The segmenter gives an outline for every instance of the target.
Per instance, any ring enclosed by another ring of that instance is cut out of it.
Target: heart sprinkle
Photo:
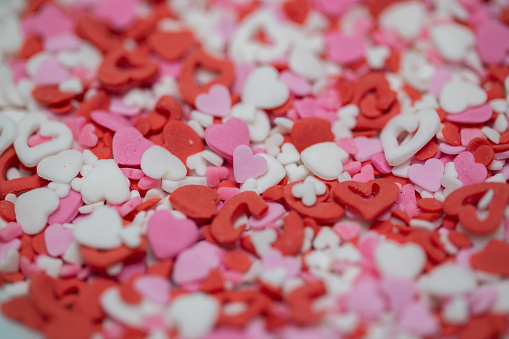
[[[27,1],[5,0],[0,7],[0,286],[2,315],[50,338],[205,338],[285,339],[294,338],[443,338],[484,339],[509,337],[509,121],[509,9],[507,1],[372,0],[196,1],[105,0]],[[12,338],[31,336],[23,327],[3,322]]]

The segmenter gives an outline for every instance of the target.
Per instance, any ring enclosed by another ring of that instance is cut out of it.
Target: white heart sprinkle
[[[391,241],[383,241],[378,244],[375,250],[375,261],[380,272],[384,276],[389,277],[414,278],[423,271],[426,261],[426,255],[419,245],[409,243],[404,245],[400,245]]]
[[[46,225],[48,216],[54,212],[58,207],[60,202],[59,198],[55,192],[47,188],[39,188],[27,192],[18,197],[15,206],[16,219],[25,233],[31,235],[39,233]]]
[[[82,153],[76,150],[64,150],[56,155],[47,157],[40,161],[37,167],[37,174],[41,177],[50,181],[61,183],[68,183],[77,176],[83,164],[83,158]]]
[[[154,179],[165,179],[174,181],[182,179],[187,175],[187,169],[180,159],[164,148],[160,146],[154,145],[149,148],[143,153],[140,166],[144,173],[148,176]]]

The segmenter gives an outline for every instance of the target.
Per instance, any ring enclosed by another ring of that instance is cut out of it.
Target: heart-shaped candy
[[[147,149],[151,147],[154,144],[148,140],[134,127],[125,127],[120,129],[114,134],[112,148],[114,160],[120,165],[133,166],[139,166],[141,161],[142,156]]]
[[[141,168],[146,175],[151,178],[156,179],[179,180],[184,178],[187,173],[187,169],[183,162],[169,151],[161,146],[153,145],[144,152],[141,158],[140,164]]]
[[[206,186],[198,185],[187,185],[179,188],[172,192],[170,196],[170,202],[174,208],[188,217],[200,221],[209,220],[218,213],[217,204],[219,201],[219,196],[216,190]]]
[[[14,143],[15,150],[20,161],[27,167],[35,167],[42,159],[66,149],[70,148],[73,140],[73,136],[71,130],[63,123],[55,121],[50,121],[43,113],[30,113],[21,119],[18,124],[18,135]],[[33,147],[28,147],[28,138],[38,130],[41,136],[52,137],[52,140],[43,143]]]
[[[423,271],[427,259],[426,254],[420,246],[412,243],[401,245],[391,241],[382,241],[377,246],[375,250],[375,262],[381,274],[386,277],[393,277],[413,279]]]
[[[424,165],[416,164],[409,167],[408,172],[408,176],[411,181],[428,191],[435,192],[439,190],[441,186],[441,179],[444,173],[445,167],[441,160],[432,158],[426,161]]]
[[[286,85],[278,79],[278,72],[273,66],[264,66],[256,69],[250,74],[245,84],[242,94],[242,102],[253,105],[259,108],[266,109],[272,109],[283,105],[288,99],[289,95],[289,91]]]
[[[480,86],[469,82],[456,80],[449,82],[442,87],[439,98],[441,107],[448,113],[455,114],[460,113],[471,107],[475,107],[484,104],[487,99],[487,94]]]
[[[81,192],[83,200],[85,203],[89,204],[105,200],[112,204],[120,204],[130,199],[130,184],[128,179],[126,178],[113,159],[108,159],[106,160],[99,160],[89,173],[82,179],[81,188]]]
[[[410,113],[406,114],[401,114],[390,120],[381,132],[380,137],[387,162],[392,166],[400,165],[409,159],[423,147],[433,138],[440,127],[440,119],[436,111],[432,109],[423,109],[414,114]],[[412,133],[417,131],[410,140],[399,146],[398,136],[403,133]]]
[[[49,226],[48,226],[44,232],[45,245],[49,255],[56,257],[63,255],[66,251],[69,246],[74,240],[73,234],[73,230],[71,228],[67,228],[59,224],[54,224]]]
[[[462,61],[466,56],[468,51],[475,43],[475,37],[470,29],[462,25],[455,23],[446,23],[448,24],[437,25],[431,28],[431,39],[438,52],[446,59],[450,61],[457,62]]]
[[[41,177],[47,180],[59,183],[68,183],[77,176],[80,171],[83,164],[83,158],[82,153],[76,150],[65,150],[55,155],[47,157],[40,161],[37,167],[37,174]]]
[[[470,152],[466,151],[457,155],[455,159],[453,160],[454,166],[458,175],[457,177],[464,185],[468,185],[480,183],[484,182],[487,176],[487,171],[486,167],[482,164],[476,162],[474,155]]]
[[[458,218],[462,226],[467,230],[476,234],[483,235],[490,234],[499,228],[505,209],[509,200],[509,186],[505,183],[490,183],[484,182],[476,184],[465,186],[454,191],[446,197],[443,205],[444,211],[448,216]],[[492,190],[494,194],[488,209],[488,215],[485,219],[480,219],[477,214],[477,209],[475,205],[485,194],[488,190]]]
[[[47,223],[48,216],[52,214],[59,206],[59,199],[56,193],[47,188],[39,188],[27,192],[18,197],[15,206],[16,219],[25,233],[31,235],[36,234],[43,230]]]
[[[342,204],[350,208],[361,217],[366,220],[374,220],[386,211],[398,198],[400,191],[398,186],[394,183],[386,179],[376,179],[364,183],[349,181],[343,182],[338,184],[334,187],[333,192],[335,199]]]
[[[509,28],[503,23],[496,20],[487,20],[477,27],[477,47],[479,51],[479,55],[482,61],[487,64],[501,64],[509,51]]]
[[[166,124],[163,130],[163,147],[165,148],[178,158],[185,164],[187,159],[189,156],[200,152],[204,150],[204,145],[202,140],[194,130],[188,125],[180,121],[171,121]]]
[[[116,248],[122,245],[120,233],[122,229],[122,220],[116,210],[107,206],[103,206],[94,210],[91,215],[83,219],[80,219],[75,225],[73,234],[76,241],[80,244],[97,249],[107,250]]]
[[[232,118],[227,120],[225,124],[219,125],[215,124],[208,127],[205,131],[205,140],[210,147],[219,154],[227,159],[232,160],[234,150],[240,145],[249,145],[250,140],[249,137],[249,131],[245,122],[237,118]]]
[[[301,159],[304,165],[314,174],[320,178],[326,180],[332,180],[337,179],[343,170],[343,164],[348,158],[348,154],[343,150],[334,142],[321,142],[308,147],[301,152]]]
[[[193,245],[198,240],[198,229],[195,223],[189,219],[177,219],[169,212],[165,210],[160,210],[153,214],[148,223],[147,232],[148,241],[155,256],[160,260],[165,259],[173,258],[185,249]]]
[[[267,160],[261,156],[253,155],[252,149],[247,145],[240,145],[235,148],[233,155],[233,168],[235,180],[239,183],[243,183],[247,180],[251,178],[256,178],[262,175],[267,172],[268,166]]]
[[[202,112],[207,113],[214,116],[220,117],[224,117],[229,115],[231,106],[231,98],[229,90],[224,86],[219,84],[215,84],[209,88],[208,93],[203,93],[199,94],[196,98],[195,103],[196,108]]]

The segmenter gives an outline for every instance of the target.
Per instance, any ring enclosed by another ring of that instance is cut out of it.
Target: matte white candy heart
[[[447,24],[436,26],[432,26],[431,39],[435,47],[444,58],[450,61],[462,61],[467,54],[467,52],[475,43],[475,37],[471,30],[462,25],[452,23],[454,24]]]
[[[73,136],[71,130],[63,123],[55,121],[50,121],[43,113],[30,113],[20,120],[18,124],[18,135],[14,143],[15,150],[20,161],[27,167],[34,167],[43,159],[66,149],[70,148],[73,140]],[[27,143],[30,136],[38,130],[40,135],[54,139],[30,148]]]
[[[439,99],[441,107],[448,113],[460,113],[470,107],[473,107],[481,105],[485,103],[487,99],[487,94],[482,88],[475,84],[463,81],[451,81],[444,85],[440,93]]]
[[[336,180],[343,170],[343,164],[348,158],[348,154],[334,142],[321,142],[323,143],[318,143],[306,148],[305,150],[301,152],[301,159],[304,165],[314,174],[320,178],[326,180]]]
[[[13,142],[16,138],[17,134],[17,126],[15,122],[5,114],[1,114],[0,117],[0,155],[8,148],[10,147]]]
[[[146,175],[154,179],[165,179],[174,181],[182,179],[187,175],[187,169],[180,159],[164,148],[160,146],[155,145],[152,146],[144,152],[141,160],[141,168]]]
[[[409,41],[417,37],[420,32],[425,16],[426,11],[425,6],[423,3],[415,1],[408,1],[404,2],[396,3],[387,7],[382,13],[379,18],[380,26],[386,29],[389,29],[395,32],[402,38]]]
[[[40,161],[37,167],[37,174],[41,177],[47,180],[59,183],[68,183],[77,176],[80,171],[83,164],[83,158],[82,153],[76,150],[64,150],[56,155],[47,157]]]
[[[308,176],[303,183],[296,184],[292,188],[292,195],[297,198],[301,198],[304,205],[309,206],[313,206],[316,202],[316,197],[322,195],[326,192],[326,185],[322,182],[311,176]]]
[[[170,309],[166,312],[166,320],[171,324],[175,324],[183,338],[196,339],[204,337],[213,327],[219,315],[220,305],[216,299],[204,293],[196,293],[192,294],[184,295],[174,299]]]
[[[93,169],[82,179],[81,188],[81,192],[83,200],[85,203],[89,204],[105,200],[112,204],[120,204],[130,199],[130,183],[113,159],[109,159],[107,160],[99,160]]]
[[[434,268],[430,273],[423,277],[419,283],[419,287],[423,290],[433,295],[442,297],[458,295],[471,292],[476,289],[477,283],[473,271],[465,267],[456,264],[446,263]]]
[[[408,160],[432,139],[440,127],[440,119],[436,111],[432,109],[423,109],[414,114],[412,113],[398,115],[388,122],[382,131],[380,137],[387,162],[392,166],[396,166],[402,164]],[[399,146],[398,136],[403,133],[412,133],[418,130],[410,140]]]
[[[238,62],[245,62],[249,63],[260,62],[269,62],[284,56],[290,46],[290,40],[285,30],[271,12],[266,10],[256,11],[244,20],[236,29],[231,41],[230,48],[230,53],[234,60]],[[255,42],[253,38],[259,30],[265,32],[272,43],[270,45],[266,45]]]
[[[80,244],[99,249],[112,249],[122,245],[122,241],[121,232],[123,228],[122,225],[122,219],[115,209],[107,206],[101,206],[103,207],[96,208],[89,217],[82,219],[75,224],[73,235],[76,242]]]
[[[300,155],[298,151],[292,143],[286,143],[282,145],[281,149],[281,153],[277,155],[277,160],[281,162],[284,166],[285,165],[298,162],[300,159]]]
[[[288,61],[290,69],[297,74],[309,80],[314,81],[319,79],[324,76],[325,72],[324,66],[318,55],[314,53],[310,50],[306,48],[295,48],[291,53]]]
[[[287,100],[289,96],[289,91],[286,85],[282,82],[278,80],[278,72],[273,66],[264,66],[258,68],[251,73],[246,81],[242,94],[242,101],[263,109],[270,109],[278,107],[284,104]]]
[[[19,196],[16,202],[15,207],[16,220],[21,226],[24,232],[25,233],[31,235],[36,234],[43,230],[46,225],[48,216],[52,214],[58,207],[60,202],[59,198],[55,192],[47,188],[39,188],[27,192]]]
[[[377,246],[375,250],[375,261],[382,276],[389,277],[396,277],[413,279],[422,271],[426,263],[426,255],[419,245],[408,243],[403,246],[391,241],[382,241]]]

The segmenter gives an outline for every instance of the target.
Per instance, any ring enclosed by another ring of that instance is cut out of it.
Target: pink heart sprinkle
[[[359,148],[357,146],[356,141],[355,143],[354,139],[348,138],[342,138],[337,141],[337,145],[350,154],[354,155],[358,153],[356,152],[359,152]]]
[[[102,19],[111,25],[113,29],[123,30],[129,27],[136,19],[136,8],[138,4],[136,0],[107,0],[105,1],[101,1],[95,6],[95,10],[94,12],[97,17]]]
[[[348,298],[348,306],[350,310],[359,314],[363,319],[375,319],[384,308],[384,301],[377,285],[372,279],[365,279],[356,283],[351,293]]]
[[[219,256],[220,254],[220,249],[216,246],[205,241],[203,241],[198,243],[193,247],[183,251],[176,259],[173,271],[173,280],[178,284],[194,283],[200,281],[208,276],[211,270],[219,266],[220,262]]]
[[[114,135],[112,143],[113,159],[119,164],[129,166],[139,166],[144,152],[154,144],[145,138],[135,127],[125,127],[118,130]]]
[[[53,85],[57,85],[61,82],[65,80],[69,77],[69,72],[61,67],[57,59],[53,57],[47,57],[39,66],[37,70],[33,79],[34,83],[38,86]]]
[[[117,115],[109,113],[110,112],[100,110],[96,110],[91,113],[91,119],[99,125],[115,132],[121,129],[121,128],[128,127],[132,125],[127,119],[122,116]]]
[[[358,151],[354,156],[357,161],[363,162],[371,159],[373,155],[384,152],[380,140],[376,139],[366,138],[368,137],[357,137],[353,139],[358,149]]]
[[[56,52],[60,51],[69,50],[73,50],[77,49],[80,45],[80,41],[74,34],[69,32],[70,33],[65,33],[54,36],[49,39],[45,41],[45,47],[47,50]]]
[[[269,207],[267,211],[262,218],[257,218],[253,216],[249,216],[249,224],[251,229],[260,230],[265,228],[269,224],[274,222],[283,216],[286,211],[284,207],[281,204],[273,202],[267,202]]]
[[[214,188],[218,186],[220,184],[221,180],[227,179],[229,175],[229,170],[225,167],[214,167],[212,166],[207,168],[206,173],[207,181],[207,185]]]
[[[382,291],[386,294],[388,298],[388,302],[391,308],[398,314],[402,312],[413,300],[416,290],[415,283],[412,281],[407,279],[391,277],[383,280],[381,284]]]
[[[219,84],[215,84],[210,88],[208,93],[202,93],[198,95],[195,101],[195,105],[201,112],[209,114],[215,116],[220,117],[224,117],[229,115],[231,106],[231,96],[229,90],[224,86]]]
[[[235,180],[239,183],[243,183],[251,178],[256,178],[262,175],[266,172],[268,168],[268,164],[266,159],[261,156],[257,155],[253,155],[253,151],[249,146],[245,145],[240,145],[236,147],[233,153],[233,164]]]
[[[49,255],[56,257],[63,255],[74,239],[73,234],[73,230],[65,227],[59,224],[54,224],[49,226],[48,226],[44,232],[44,237],[47,250]]]
[[[340,236],[343,241],[348,241],[353,239],[360,234],[361,227],[358,223],[352,222],[347,223],[345,222],[338,222],[333,226],[333,230]]]
[[[484,136],[484,133],[479,129],[462,128],[460,131],[461,139],[461,143],[463,146],[467,146],[470,141],[475,138]]]
[[[78,213],[80,208],[83,204],[81,194],[71,189],[69,193],[66,197],[60,199],[59,206],[48,218],[48,224],[62,224],[71,222]]]
[[[453,160],[456,170],[458,174],[458,179],[465,185],[469,185],[484,182],[487,176],[487,170],[485,166],[481,164],[476,163],[473,154],[467,151],[461,153]]]
[[[409,167],[408,172],[408,176],[410,180],[424,189],[431,192],[435,192],[439,190],[441,186],[441,179],[444,173],[445,168],[443,163],[438,159],[433,158],[427,160],[424,165],[416,164]]]
[[[21,241],[18,239],[14,239],[8,242],[0,243],[0,262],[5,259],[9,251],[18,251],[21,245]]]
[[[384,174],[386,174],[391,173],[392,169],[392,167],[388,164],[386,159],[384,153],[378,153],[380,154],[376,154],[371,157],[371,161],[374,167],[380,172]]]
[[[334,61],[342,65],[351,63],[361,59],[364,57],[366,46],[362,39],[358,37],[352,36],[347,36],[341,33],[333,33],[326,36],[327,50],[328,56]]]
[[[483,123],[487,121],[492,117],[493,113],[490,105],[487,102],[486,104],[471,108],[467,109],[461,113],[457,114],[446,114],[446,120],[457,123],[470,124],[476,124]]]
[[[79,135],[78,142],[83,146],[92,147],[96,146],[98,141],[98,137],[95,133],[95,131],[96,127],[92,124],[86,124],[81,130]]]
[[[299,259],[291,256],[283,256],[279,250],[275,249],[270,249],[264,253],[262,257],[262,261],[263,269],[267,271],[273,270],[279,268],[283,268],[286,272],[286,276],[293,276],[297,275],[300,271],[301,265]]]
[[[407,307],[405,309],[402,313],[402,317],[399,323],[401,328],[420,336],[427,336],[431,335],[435,333],[438,327],[437,321],[434,317],[430,309],[423,304],[419,302],[415,302]]]
[[[301,96],[306,95],[310,93],[312,88],[308,81],[305,79],[296,75],[292,72],[285,70],[280,75],[279,80],[285,84],[286,84],[290,91],[295,94]]]
[[[232,118],[223,124],[215,124],[208,127],[205,131],[205,141],[212,149],[225,158],[229,160],[233,160],[233,151],[240,145],[249,145],[250,137],[248,128],[245,122],[237,118]]]
[[[175,257],[178,254],[185,249],[193,245],[198,238],[198,229],[195,223],[189,219],[177,219],[169,212],[165,210],[160,210],[155,212],[148,222],[147,231],[147,237],[152,250],[155,256],[159,259],[166,259]]]
[[[352,180],[359,182],[366,182],[374,179],[374,171],[373,166],[368,164],[368,165],[363,166],[360,173],[353,176]]]
[[[317,116],[317,112],[321,110],[323,110],[320,105],[318,101],[315,99],[309,98],[305,98],[300,100],[295,101],[294,106],[294,107],[301,118],[313,117]]]
[[[147,299],[156,304],[160,305],[164,305],[169,301],[170,286],[167,280],[159,276],[155,275],[148,275],[137,278],[134,283],[135,288]]]
[[[477,31],[477,45],[480,57],[485,64],[498,64],[503,62],[506,54],[509,50],[509,28],[505,25],[495,20],[489,20],[480,25]]]

